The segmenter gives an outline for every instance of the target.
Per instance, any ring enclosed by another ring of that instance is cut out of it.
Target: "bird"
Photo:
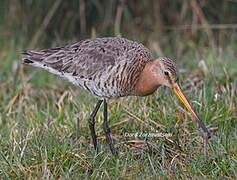
[[[103,102],[103,128],[106,140],[108,144],[112,154],[116,154],[110,128],[108,122],[108,114],[107,101],[113,98],[116,98],[130,96],[147,96],[153,93],[161,86],[167,86],[172,90],[189,111],[200,129],[210,138],[210,133],[193,108],[184,95],[178,82],[178,74],[176,64],[171,58],[165,57],[154,57],[149,49],[142,44],[138,42],[119,37],[100,37],[102,38],[86,39],[65,46],[40,50],[26,50],[22,52],[23,55],[22,60],[23,64],[26,64],[44,69],[51,73],[55,74],[77,86],[87,91],[94,96],[96,96],[98,100],[88,118],[88,122],[93,144],[95,150],[98,150],[97,136],[95,130],[95,117]]]

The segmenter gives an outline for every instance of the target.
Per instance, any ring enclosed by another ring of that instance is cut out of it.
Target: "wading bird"
[[[23,52],[23,63],[42,68],[67,80],[77,86],[79,86],[88,91],[99,99],[89,117],[89,125],[94,147],[97,151],[97,138],[95,130],[95,117],[102,103],[104,106],[103,112],[104,118],[103,125],[103,129],[112,154],[115,154],[115,151],[111,136],[111,132],[108,123],[107,104],[107,100],[114,97],[135,96],[146,96],[151,94],[156,91],[159,86],[164,85],[172,89],[177,96],[191,113],[198,125],[209,137],[210,133],[193,109],[183,94],[177,82],[177,71],[174,62],[169,58],[163,57],[159,58],[155,58],[151,55],[150,51],[141,44],[123,38],[111,37],[105,37],[107,38],[86,39],[68,46],[42,50],[38,51],[30,50]]]

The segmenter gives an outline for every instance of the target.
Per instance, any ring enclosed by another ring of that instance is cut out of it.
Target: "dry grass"
[[[212,1],[167,1],[163,0],[155,1],[101,1],[33,1],[1,0],[0,6],[0,179],[83,179],[87,178],[96,179],[146,179],[150,178],[181,179],[237,179],[237,77],[236,14],[237,4],[234,0],[216,2]],[[207,147],[208,159],[204,156],[202,139],[186,110],[168,89],[162,87],[154,95],[144,98],[132,97],[109,101],[109,119],[116,148],[119,153],[118,157],[112,157],[105,141],[102,128],[102,115],[100,111],[97,117],[96,127],[100,145],[100,153],[96,154],[93,148],[87,122],[88,116],[96,100],[85,92],[44,71],[29,67],[23,67],[19,61],[20,51],[26,47],[35,48],[46,47],[66,44],[69,40],[74,41],[87,37],[122,35],[144,43],[151,49],[156,56],[168,56],[177,58],[180,71],[180,80],[185,93],[208,128],[212,129],[213,135]]]
[[[236,81],[237,71],[234,46],[227,48],[222,53],[214,50],[203,50],[201,55],[184,54],[180,63],[180,76],[185,92],[207,126],[216,130],[208,146],[208,157],[206,161],[203,152],[203,143],[199,133],[186,111],[168,89],[162,88],[154,95],[144,98],[132,97],[109,101],[109,119],[119,156],[112,157],[106,144],[102,129],[102,113],[98,114],[96,127],[100,144],[100,153],[96,155],[93,149],[87,124],[88,115],[96,100],[85,92],[76,88],[46,72],[28,67],[22,67],[18,60],[15,46],[2,50],[0,54],[2,60],[0,64],[0,114],[0,177],[5,178],[68,178],[89,177],[93,179],[102,178],[119,178],[128,179],[138,177],[148,178],[152,177],[207,178],[237,178],[237,147],[236,140],[237,129],[236,125],[237,115],[237,86]],[[149,132],[150,137],[146,137]],[[157,135],[160,137],[151,137]]]

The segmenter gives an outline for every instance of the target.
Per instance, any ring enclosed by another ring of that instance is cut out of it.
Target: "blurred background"
[[[236,47],[237,35],[237,0],[221,0],[217,2],[216,0],[176,0],[173,1],[161,0],[137,1],[133,0],[72,0],[68,1],[58,0],[39,1],[33,0],[1,0],[0,8],[0,27],[1,43],[7,43],[22,44],[23,47],[36,48],[59,46],[72,42],[87,38],[109,36],[121,36],[144,43],[159,56],[165,54],[180,59],[185,52],[199,49],[200,48],[224,48],[233,43]]]
[[[91,176],[95,179],[99,177],[120,177],[130,179],[138,176],[145,177],[163,176],[169,179],[177,175],[181,179],[189,179],[195,177],[203,179],[221,178],[228,179],[236,179],[237,165],[237,121],[237,0],[66,0],[0,0],[0,7],[0,177],[24,179],[24,177],[36,179],[52,177],[66,179]],[[116,146],[121,154],[120,159],[113,159],[108,155],[108,151],[101,127],[103,114],[98,113],[96,126],[101,147],[101,152],[98,156],[94,156],[94,150],[90,142],[90,137],[87,121],[88,115],[96,100],[86,93],[68,83],[45,71],[21,65],[21,50],[30,49],[41,49],[64,45],[84,39],[107,36],[118,36],[141,42],[151,50],[156,57],[165,56],[175,59],[178,65],[181,85],[188,98],[208,128],[212,129],[214,134],[209,145],[209,161],[204,158],[202,140],[196,126],[186,112],[183,106],[163,87],[151,96],[144,98],[129,97],[124,99],[109,102],[110,122]],[[125,139],[123,133],[144,132],[172,133],[170,139],[165,138],[144,140],[137,138]]]

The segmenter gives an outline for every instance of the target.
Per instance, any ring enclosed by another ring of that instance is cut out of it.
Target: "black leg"
[[[104,104],[103,102],[104,106],[104,111],[103,116],[104,114],[103,128],[106,138],[106,140],[110,148],[112,154],[114,155],[116,154],[115,149],[113,143],[113,141],[111,137],[111,131],[108,124],[108,116],[107,107],[107,103],[105,99],[104,100]]]
[[[90,115],[89,119],[88,123],[89,121],[89,126],[91,133],[92,138],[94,147],[96,151],[98,151],[97,144],[97,138],[95,130],[95,117],[103,101],[104,100],[98,100],[96,104],[94,109]]]

